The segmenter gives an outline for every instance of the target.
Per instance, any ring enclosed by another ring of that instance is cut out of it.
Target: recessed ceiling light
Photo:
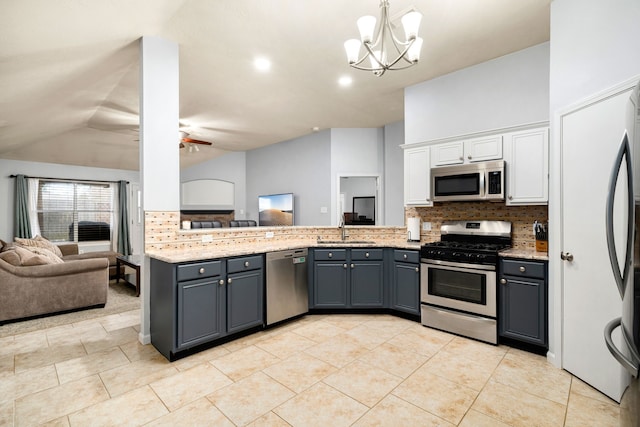
[[[268,59],[264,57],[258,57],[254,59],[254,65],[257,70],[263,72],[269,71],[271,67],[271,61]]]
[[[345,87],[351,86],[353,80],[352,79],[350,76],[343,76],[339,78],[338,82],[340,86]]]

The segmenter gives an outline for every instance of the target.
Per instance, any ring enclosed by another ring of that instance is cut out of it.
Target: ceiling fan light
[[[360,50],[361,42],[357,39],[348,39],[344,44],[345,49],[347,56],[349,64],[353,64],[353,63],[357,62]]]
[[[422,16],[421,12],[413,11],[404,15],[401,20],[405,33],[407,41],[414,40],[417,36]]]
[[[360,34],[362,43],[369,43],[372,41],[376,23],[376,18],[370,15],[366,15],[361,17],[357,20],[357,24]]]
[[[410,62],[415,63],[419,61],[421,52],[421,48],[423,43],[423,39],[419,37],[417,37],[413,42],[413,43],[410,47],[407,52],[407,58]]]

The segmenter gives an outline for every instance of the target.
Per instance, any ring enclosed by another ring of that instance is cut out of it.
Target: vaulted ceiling
[[[415,8],[423,14],[420,36],[424,39],[420,64],[407,70],[390,72],[380,77],[348,67],[342,42],[358,36],[356,18],[366,14],[378,16],[378,0],[0,0],[0,158],[134,170],[138,170],[138,39],[149,34],[177,42],[180,53],[180,127],[194,138],[213,142],[197,151],[180,150],[182,168],[234,151],[251,149],[312,133],[312,128],[378,127],[403,119],[403,88],[549,40],[549,0],[390,0],[391,16]],[[256,56],[267,56],[273,63],[270,72],[260,73],[251,65]],[[353,78],[351,87],[340,87],[337,80],[345,75]]]

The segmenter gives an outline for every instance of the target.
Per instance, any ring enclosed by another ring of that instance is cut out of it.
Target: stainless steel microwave
[[[437,201],[504,201],[505,197],[505,161],[499,161],[481,162],[469,164],[431,168],[432,200]]]

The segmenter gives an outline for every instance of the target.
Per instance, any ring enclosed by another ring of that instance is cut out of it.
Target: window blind
[[[112,187],[105,183],[95,183],[47,180],[40,179],[38,186],[37,212],[40,229],[42,236],[52,241],[71,241],[75,242],[111,240],[111,233],[113,218],[113,206],[114,196]]]

